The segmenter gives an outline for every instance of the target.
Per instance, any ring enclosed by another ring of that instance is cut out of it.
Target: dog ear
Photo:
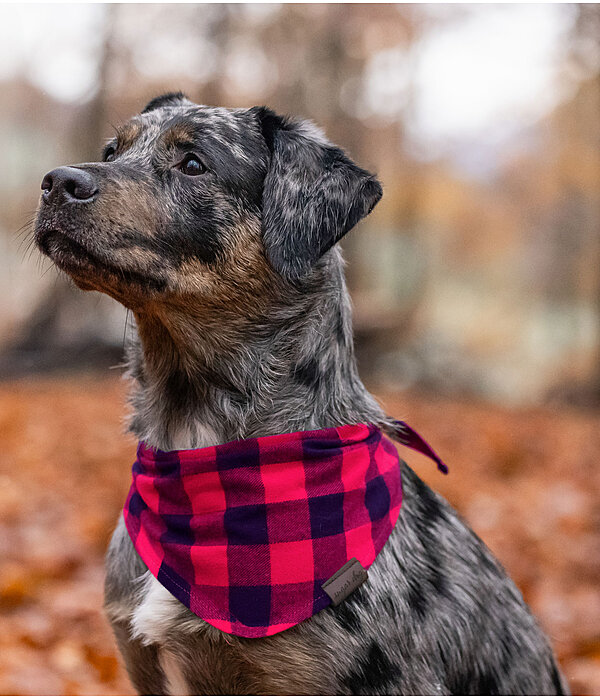
[[[171,92],[153,98],[145,107],[140,114],[144,114],[155,110],[164,106],[173,106],[189,100],[183,92]]]
[[[251,111],[259,121],[262,133],[271,155],[269,168],[264,183],[262,203],[262,235],[267,258],[274,269],[289,280],[297,280],[308,272],[317,260],[373,209],[382,195],[382,187],[374,176],[353,163],[341,149],[327,142],[322,133],[311,122],[296,122],[277,115],[266,107],[254,107]]]

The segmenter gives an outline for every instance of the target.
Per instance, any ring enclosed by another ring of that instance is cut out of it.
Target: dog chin
[[[98,277],[99,267],[98,261],[80,244],[58,229],[53,228],[37,227],[35,233],[36,243],[41,252],[52,260],[58,268],[70,275],[79,287],[86,290],[94,289],[93,280]]]
[[[129,270],[101,258],[60,229],[42,226],[37,226],[35,234],[36,242],[41,252],[51,259],[58,268],[69,275],[80,289],[87,291],[94,290],[106,293],[112,296],[118,295],[118,300],[125,304],[124,299],[127,295],[127,290],[151,292],[164,288],[164,282],[135,271]]]
[[[57,229],[46,228],[36,229],[36,241],[40,250],[58,266],[68,272],[72,268],[76,269],[84,267],[90,267],[93,262],[92,256],[82,245],[78,243],[61,231]]]

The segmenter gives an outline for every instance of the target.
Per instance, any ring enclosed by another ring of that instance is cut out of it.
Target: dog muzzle
[[[138,554],[156,579],[196,615],[221,631],[243,637],[266,637],[300,623],[333,603],[337,604],[367,579],[366,572],[389,538],[398,518],[402,501],[400,462],[395,446],[376,426],[363,424],[235,441],[213,447],[165,452],[139,444],[132,483],[124,508],[125,524]],[[397,421],[397,440],[433,458],[443,472],[448,470],[429,446],[407,424]]]

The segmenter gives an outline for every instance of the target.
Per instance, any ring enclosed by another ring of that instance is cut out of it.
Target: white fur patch
[[[216,445],[220,443],[219,437],[213,428],[203,423],[194,423],[194,434],[190,434],[190,429],[184,429],[176,430],[170,436],[171,442],[174,446],[173,449],[178,450],[207,447]]]
[[[162,586],[149,571],[144,574],[145,581],[141,590],[141,599],[134,609],[131,619],[131,626],[132,636],[139,639],[144,644],[163,644],[166,640],[169,631],[173,626],[173,621],[182,605],[164,586]]]
[[[130,618],[131,637],[139,639],[145,645],[155,644],[168,646],[168,637],[174,634],[181,635],[185,634],[194,635],[200,632],[219,634],[217,630],[212,628],[203,620],[192,613],[179,601],[147,571],[144,575],[138,602]]]
[[[190,425],[182,425],[171,430],[167,437],[168,444],[163,443],[162,431],[162,427],[154,428],[150,427],[138,437],[142,441],[149,445],[162,449],[171,450],[180,450],[209,447],[219,444],[223,441],[212,427],[204,423],[197,422]],[[164,422],[162,418],[150,413],[147,421],[150,426],[162,426]]]

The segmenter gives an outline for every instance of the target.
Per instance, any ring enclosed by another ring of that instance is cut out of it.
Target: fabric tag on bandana
[[[329,579],[322,586],[323,589],[332,600],[335,607],[345,599],[368,579],[368,573],[356,558],[352,558]]]

